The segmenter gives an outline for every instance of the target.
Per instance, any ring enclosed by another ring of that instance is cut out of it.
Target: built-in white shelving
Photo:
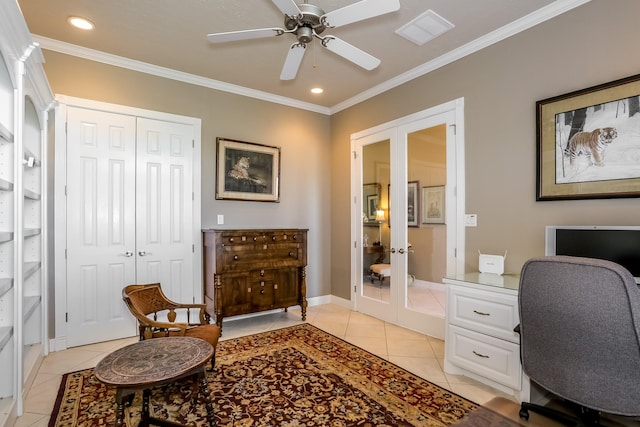
[[[27,393],[42,359],[47,352],[46,329],[46,276],[47,268],[46,245],[47,240],[46,219],[46,135],[48,111],[54,99],[42,67],[43,57],[39,47],[33,41],[16,1],[0,1],[0,387],[0,427],[11,426],[22,413],[22,399]]]

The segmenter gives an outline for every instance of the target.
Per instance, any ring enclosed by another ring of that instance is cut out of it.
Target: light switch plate
[[[477,214],[465,214],[464,222],[466,227],[476,227],[477,225]]]
[[[224,223],[224,215],[222,214],[218,214],[217,217],[217,224],[219,225],[223,225]]]

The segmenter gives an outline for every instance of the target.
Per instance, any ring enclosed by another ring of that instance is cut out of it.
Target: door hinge
[[[192,201],[196,200],[195,199],[195,194],[196,193],[192,192]]]
[[[457,248],[454,248],[454,257],[458,258],[457,257]]]
[[[357,292],[357,288],[355,284],[354,287],[354,292]]]
[[[65,315],[65,322],[68,322],[69,320],[68,312],[66,312]]]
[[[195,253],[195,244],[192,244],[192,253]]]
[[[354,159],[357,159],[357,155],[356,151],[353,151],[353,155]]]
[[[64,194],[66,197],[68,193],[67,192],[67,185],[65,185],[64,188]]]
[[[65,247],[64,254],[64,258],[67,259],[67,250]]]

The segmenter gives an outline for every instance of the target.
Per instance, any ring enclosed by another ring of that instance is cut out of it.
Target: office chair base
[[[529,419],[529,412],[530,410],[546,417],[554,420],[568,426],[580,427],[601,426],[600,419],[600,413],[597,411],[582,407],[578,407],[579,416],[577,417],[572,416],[551,408],[522,401],[519,413],[520,418],[527,420]]]

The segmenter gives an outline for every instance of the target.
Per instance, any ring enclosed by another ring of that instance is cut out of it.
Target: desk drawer
[[[521,369],[519,351],[519,345],[484,335],[465,329],[454,326],[449,326],[446,342],[448,357],[455,365],[516,390],[521,389]]]
[[[508,295],[492,292],[481,291],[465,287],[458,287],[454,285],[449,285],[448,310],[449,323],[455,325],[515,343],[519,343],[519,335],[512,330],[519,322],[519,317],[517,301],[517,296]]]

